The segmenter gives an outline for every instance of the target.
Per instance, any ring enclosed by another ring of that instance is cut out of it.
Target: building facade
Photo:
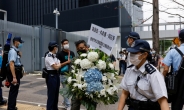
[[[104,28],[108,29],[116,34],[120,37],[119,42],[121,47],[125,48],[126,47],[125,38],[124,38],[129,32],[133,30],[133,26],[139,25],[143,21],[142,2],[134,2],[131,0],[0,0],[0,9],[5,9],[8,13],[8,21],[29,25],[45,25],[53,27],[55,27],[55,14],[54,16],[53,11],[56,7],[60,13],[60,15],[58,19],[58,28],[63,30],[69,32],[79,35],[85,36],[87,37],[88,36],[88,32],[92,23],[100,26]],[[1,15],[0,18],[2,19]]]

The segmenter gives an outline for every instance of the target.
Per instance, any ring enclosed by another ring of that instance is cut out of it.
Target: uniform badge
[[[150,64],[146,64],[145,67],[145,71],[149,74],[151,74],[155,72],[157,70]]]

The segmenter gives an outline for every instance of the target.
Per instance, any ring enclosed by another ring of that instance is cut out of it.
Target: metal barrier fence
[[[42,66],[43,68],[42,62],[42,58],[44,55],[48,50],[48,43],[51,41],[57,41],[59,45],[60,43],[61,45],[60,41],[65,38],[69,40],[70,44],[70,49],[76,53],[76,49],[74,43],[75,42],[82,39],[86,41],[87,41],[87,37],[76,35],[70,33],[64,32],[61,30],[56,29],[51,27],[43,26],[29,26],[21,24],[11,22],[7,22],[2,20],[0,20],[0,44],[4,45],[6,41],[8,33],[12,33],[12,37],[19,36],[25,41],[21,50],[23,54],[21,60],[24,65],[25,69],[27,72],[31,72],[41,70]],[[59,50],[61,50],[60,47]]]

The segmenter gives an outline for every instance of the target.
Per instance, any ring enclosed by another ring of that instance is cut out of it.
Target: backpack
[[[9,51],[11,46],[10,45],[12,34],[10,33],[9,32],[8,37],[6,43],[4,46],[3,54],[3,58],[1,70],[0,77],[1,81],[5,80],[7,75],[7,69],[8,55]]]
[[[169,103],[174,101],[176,99],[180,99],[176,96],[183,97],[184,87],[184,73],[183,75],[184,71],[184,54],[176,47],[175,46],[176,51],[181,55],[182,59],[180,65],[178,69],[178,71],[174,72],[172,70],[166,75],[165,80],[167,90],[168,94],[168,101]]]

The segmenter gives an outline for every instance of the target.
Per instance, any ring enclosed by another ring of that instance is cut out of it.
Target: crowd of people
[[[180,67],[183,58],[180,55],[175,48],[171,49],[167,54],[163,61],[165,65],[164,68],[163,73],[160,73],[159,69],[160,59],[160,55],[153,49],[151,49],[149,43],[141,38],[138,33],[134,32],[130,32],[130,34],[126,37],[127,41],[127,45],[129,48],[120,51],[117,58],[119,62],[119,75],[124,75],[124,76],[120,85],[123,90],[122,91],[121,96],[119,100],[118,110],[123,110],[123,109],[127,103],[129,110],[169,110],[167,89],[164,78],[169,72],[170,65],[172,72],[176,72]],[[80,40],[75,43],[77,54],[76,56],[73,51],[70,50],[70,43],[67,39],[63,39],[60,46],[54,41],[49,42],[48,47],[49,51],[45,53],[45,67],[48,73],[46,77],[47,93],[47,110],[58,110],[58,99],[59,95],[60,83],[64,89],[66,87],[66,83],[67,78],[66,73],[71,70],[71,61],[82,53],[86,53],[90,50],[90,46],[83,40]],[[17,110],[16,103],[19,88],[20,84],[20,80],[23,76],[22,75],[22,64],[20,60],[22,54],[19,50],[24,42],[20,37],[13,37],[13,45],[10,49],[8,55],[8,65],[9,71],[7,75],[7,79],[10,84],[10,88],[8,100],[8,106],[7,110]],[[67,110],[80,110],[81,98],[76,97],[74,93],[71,100],[64,96],[63,104]],[[176,96],[171,103],[172,103],[172,110],[182,110],[183,105],[184,101],[182,96],[174,95]],[[184,30],[181,30],[179,34],[179,39],[182,45],[178,49],[184,53]],[[115,56],[111,53],[109,61],[116,67],[116,60]],[[0,105],[3,105],[7,103],[7,101],[2,98],[2,90],[0,87]],[[2,45],[0,45],[0,62],[2,62],[3,56],[3,52]],[[62,48],[60,52],[58,52],[58,48]],[[95,106],[97,106],[97,103],[91,103]],[[178,98],[181,99],[178,105]],[[0,69],[2,64],[0,63]],[[0,84],[2,84],[1,80]]]

